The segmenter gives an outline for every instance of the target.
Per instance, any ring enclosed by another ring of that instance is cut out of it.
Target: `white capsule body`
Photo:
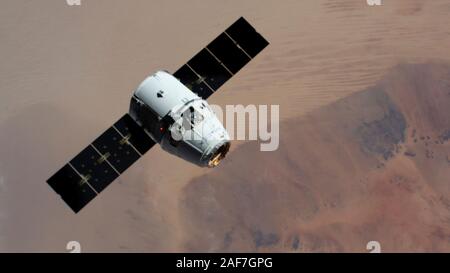
[[[144,80],[134,92],[130,105],[130,114],[137,123],[142,126],[154,141],[160,144],[163,149],[171,153],[202,167],[207,166],[212,167],[216,166],[228,151],[230,144],[229,135],[206,101],[199,97],[168,72],[159,71]]]

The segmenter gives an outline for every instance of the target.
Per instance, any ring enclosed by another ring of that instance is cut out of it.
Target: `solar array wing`
[[[76,214],[152,147],[156,144],[135,121],[126,113],[124,116],[51,177],[46,181],[61,197]],[[178,70],[174,74],[181,82],[204,99],[209,97],[269,44],[242,16],[227,29]]]
[[[51,177],[46,181],[61,197],[72,210],[76,213],[84,207],[129,167],[151,148],[155,143],[133,119],[127,114],[126,114],[109,128],[99,137]]]
[[[242,17],[241,17],[215,39],[184,65],[174,73],[174,76],[180,80],[184,85],[204,99],[206,99],[213,94],[217,90],[269,44],[267,40],[263,37]]]

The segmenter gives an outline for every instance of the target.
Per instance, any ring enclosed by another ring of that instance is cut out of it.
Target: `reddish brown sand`
[[[67,241],[78,240],[84,251],[364,251],[368,241],[379,240],[383,251],[449,251],[449,143],[438,138],[450,128],[448,118],[450,81],[448,45],[450,41],[449,1],[385,0],[383,7],[368,7],[364,0],[276,1],[262,0],[240,1],[156,1],[82,0],[82,7],[67,7],[64,1],[31,1],[17,0],[3,3],[0,9],[1,64],[0,72],[0,251],[64,251]],[[154,148],[79,214],[74,215],[44,181],[127,110],[131,92],[145,76],[158,69],[174,71],[240,16],[245,16],[272,44],[210,99],[214,104],[279,104],[282,120],[280,149],[272,153],[258,152],[259,143],[233,143],[233,152],[216,170],[201,169]]]
[[[450,66],[429,65],[402,65],[395,68],[377,85],[317,110],[301,118],[289,120],[283,123],[280,149],[272,153],[260,153],[258,143],[250,143],[240,146],[215,172],[196,178],[184,188],[182,208],[186,228],[185,247],[189,250],[228,251],[364,251],[367,241],[376,240],[380,242],[384,251],[450,251],[450,117],[448,113],[450,106]]]

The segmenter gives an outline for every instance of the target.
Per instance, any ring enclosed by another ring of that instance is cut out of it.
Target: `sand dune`
[[[450,251],[450,233],[449,181],[450,173],[450,145],[449,140],[450,118],[448,114],[450,107],[450,66],[428,64],[424,65],[401,65],[395,68],[378,84],[311,113],[304,117],[287,121],[283,124],[280,149],[274,153],[260,152],[257,143],[244,144],[231,154],[226,162],[212,173],[195,179],[185,187],[181,207],[186,229],[185,246],[187,250],[230,251],[340,251],[363,252],[368,241],[380,241],[383,251]]]
[[[444,244],[448,237],[448,160],[448,133],[448,101],[444,91],[450,86],[446,65],[397,66],[401,63],[449,63],[450,22],[448,1],[385,0],[383,7],[368,7],[364,0],[276,1],[271,0],[231,1],[161,1],[82,0],[81,7],[69,7],[62,1],[33,1],[17,0],[3,2],[0,11],[0,34],[2,38],[0,78],[0,251],[64,251],[68,240],[81,241],[83,251],[162,251],[201,250],[364,251],[366,241],[379,239],[387,250],[448,250]],[[79,215],[74,216],[45,183],[46,179],[97,136],[127,110],[131,92],[145,76],[160,68],[174,71],[240,16],[246,17],[272,44],[210,99],[213,104],[279,104],[283,125],[281,133],[283,142],[279,152],[258,154],[259,161],[253,162],[258,143],[232,143],[234,152],[218,170],[203,170],[177,159],[156,148],[152,150]],[[381,130],[388,133],[380,138]]]

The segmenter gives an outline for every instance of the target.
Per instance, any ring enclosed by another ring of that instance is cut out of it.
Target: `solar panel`
[[[46,182],[52,187],[54,191],[58,193],[65,202],[73,211],[77,213],[79,211],[97,195],[97,194],[88,184],[84,182],[81,176],[68,164],[67,164],[57,172],[50,178]]]
[[[102,155],[106,155],[108,161],[114,168],[118,173],[122,173],[130,166],[141,157],[139,154],[131,145],[126,145],[127,138],[122,137],[119,133],[115,128],[111,127],[106,131],[98,138],[92,144]]]
[[[129,115],[125,114],[99,137],[51,177],[46,182],[58,193],[68,206],[76,213],[84,207],[152,147],[156,144],[147,134]],[[269,44],[245,19],[241,17],[178,70],[174,74],[183,84],[206,100],[210,96]]]
[[[130,115],[126,114],[112,126],[123,136],[129,137],[129,141],[132,146],[142,155],[146,153],[149,149],[155,145],[155,143],[145,132],[133,119]]]
[[[107,160],[108,160],[109,155],[107,154],[104,155],[97,152],[91,145],[87,147],[74,158],[69,162],[82,176],[86,178],[88,183],[92,186],[97,193],[103,191],[114,179],[118,177],[120,173],[116,172],[112,167]]]
[[[96,195],[102,191],[130,166],[155,144],[151,139],[143,130],[127,113],[117,122],[75,157],[54,175],[46,181],[61,197],[74,212],[77,212],[90,202]]]
[[[229,79],[233,76],[207,49],[203,49],[187,63],[192,69],[194,71],[202,77],[203,77],[205,82],[209,86],[215,91]]]
[[[204,99],[206,99],[210,96],[260,52],[269,44],[243,17],[241,17],[215,39],[184,65],[174,73],[174,76],[180,80],[184,85]]]
[[[204,83],[202,78],[200,77],[195,73],[193,71],[189,66],[185,64],[176,72],[174,76],[179,79],[182,83],[192,91],[197,94],[201,97],[204,98],[208,98],[213,92],[213,90]]]
[[[227,29],[225,31],[252,59],[265,48],[269,44],[267,40],[263,37],[242,17],[241,17]]]
[[[222,33],[213,41],[207,47],[218,59],[222,61],[225,66],[234,74],[236,73],[250,61],[251,59],[244,51],[237,47],[233,40],[225,33]]]

